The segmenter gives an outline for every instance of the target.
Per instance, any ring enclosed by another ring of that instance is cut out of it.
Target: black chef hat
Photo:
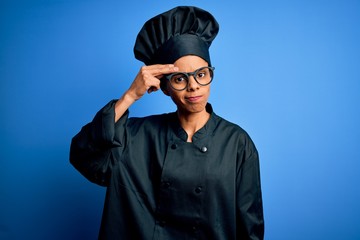
[[[186,6],[180,6],[158,15],[147,21],[139,32],[135,42],[134,51],[135,57],[147,65],[158,64],[171,64],[181,57],[187,55],[195,55],[204,59],[210,65],[209,47],[219,31],[219,26],[216,20],[210,13],[199,8]]]

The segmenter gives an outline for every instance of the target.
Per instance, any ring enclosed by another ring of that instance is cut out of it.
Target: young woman
[[[128,90],[117,100],[113,100],[97,113],[93,121],[83,127],[81,131],[73,138],[70,153],[70,161],[81,173],[91,181],[107,187],[107,191],[99,239],[207,239],[263,239],[264,227],[258,152],[247,133],[240,127],[216,115],[208,101],[210,86],[214,76],[214,69],[211,65],[208,49],[218,32],[218,24],[211,14],[201,9],[193,7],[177,7],[148,20],[139,33],[134,47],[135,57],[147,64],[141,68]],[[128,118],[129,106],[146,94],[161,89],[177,106],[177,112],[140,118]]]

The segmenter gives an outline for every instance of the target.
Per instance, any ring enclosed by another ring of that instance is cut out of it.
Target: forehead
[[[188,55],[180,58],[176,61],[175,61],[174,65],[179,68],[179,71],[190,72],[194,71],[202,67],[207,66],[208,66],[208,64],[205,60],[200,57],[192,55]]]

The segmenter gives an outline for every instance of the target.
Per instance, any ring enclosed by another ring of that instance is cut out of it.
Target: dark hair
[[[160,87],[162,91],[166,90],[167,86],[167,84],[168,80],[164,77],[163,77],[161,78],[160,79]]]

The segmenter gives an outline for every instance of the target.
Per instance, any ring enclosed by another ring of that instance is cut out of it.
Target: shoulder
[[[229,131],[236,134],[244,135],[248,135],[246,131],[241,127],[237,124],[230,121],[224,118],[213,113],[214,116],[213,117],[215,120],[216,124],[216,128],[219,130],[224,130]]]
[[[222,136],[229,140],[237,142],[238,144],[245,145],[251,145],[255,147],[255,146],[250,136],[247,131],[237,124],[230,121],[213,113],[214,114],[213,118],[215,119],[216,125],[215,129],[214,130],[214,135],[217,136]]]
[[[210,128],[214,128],[215,132],[218,132],[223,133],[221,132],[236,134],[243,135],[247,135],[246,131],[243,128],[236,124],[232,122],[231,122],[224,118],[218,115],[214,112],[211,104],[209,102],[206,107],[208,112],[211,114],[209,125]]]
[[[236,147],[238,156],[240,156],[239,160],[240,159],[249,159],[252,157],[257,160],[258,156],[258,152],[255,144],[249,134],[243,128],[238,125],[223,118],[218,116],[218,121],[217,136],[222,136],[221,138],[226,140],[227,144],[232,144]]]

